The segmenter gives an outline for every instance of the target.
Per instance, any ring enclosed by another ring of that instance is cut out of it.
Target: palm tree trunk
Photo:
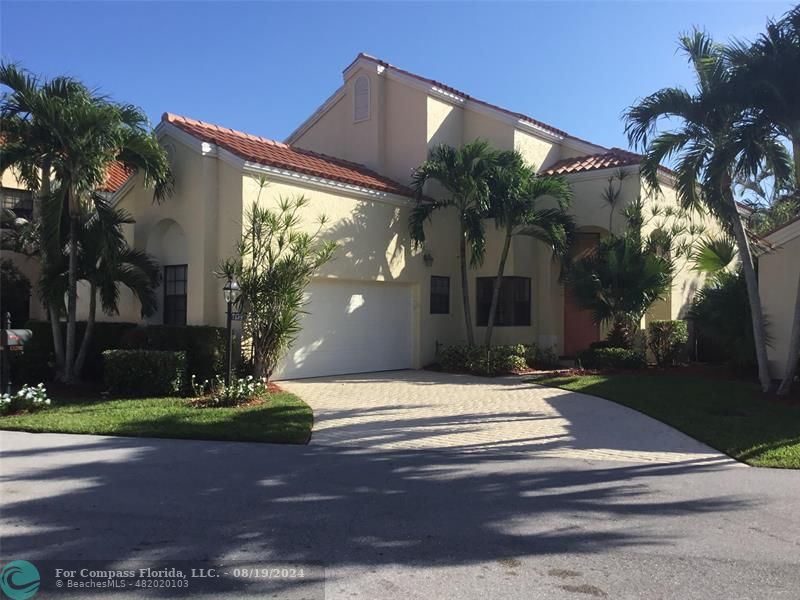
[[[64,381],[70,384],[74,379],[74,368],[76,337],[77,288],[77,241],[79,222],[77,211],[72,205],[73,198],[70,198],[70,210],[69,243],[68,249],[69,255],[68,286],[67,311],[67,322],[66,333]]]
[[[724,195],[732,212],[732,227],[743,269],[751,312],[755,348],[758,367],[758,375],[763,393],[770,391],[771,379],[768,368],[766,344],[766,335],[757,278],[748,238],[731,190],[729,187]]]
[[[60,316],[57,310],[51,303],[47,303],[47,310],[51,324],[54,352],[56,364],[56,370],[59,377],[63,375],[65,360],[63,337],[60,325]],[[49,159],[45,159],[42,164],[41,173],[41,180],[38,197],[33,208],[33,216],[35,220],[41,218],[42,210],[45,201],[49,198],[51,191],[51,165]],[[49,259],[46,250],[48,244],[42,244],[42,263],[46,264]]]
[[[54,306],[48,304],[47,307],[51,326],[56,364],[56,372],[58,377],[63,376],[64,362],[64,351],[63,338],[60,323],[60,316]]]
[[[78,354],[75,360],[74,369],[74,374],[77,379],[80,375],[83,369],[87,355],[90,342],[95,324],[96,316],[96,295],[97,291],[94,283],[90,283],[90,288],[89,309],[86,326]]]
[[[499,263],[497,275],[494,282],[493,289],[492,298],[490,306],[484,344],[488,348],[490,347],[492,334],[494,325],[501,287],[503,277],[512,237],[511,233],[511,229],[507,229]]]
[[[780,395],[786,395],[790,392],[800,358],[800,274],[798,280],[798,286],[795,304],[795,308],[790,341],[783,378],[777,392]],[[797,195],[800,196],[800,125],[792,137],[793,154],[795,177],[795,190]]]
[[[468,345],[474,345],[474,333],[472,324],[468,282],[466,248],[466,233],[462,225],[460,236],[460,250],[459,254],[461,279],[462,297],[462,302],[464,313],[467,341]]]

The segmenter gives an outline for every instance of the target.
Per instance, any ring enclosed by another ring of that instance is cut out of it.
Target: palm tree
[[[13,65],[0,64],[0,84],[10,89],[0,99],[0,130],[3,134],[0,144],[0,174],[9,168],[13,168],[17,176],[36,196],[33,208],[34,218],[39,215],[44,203],[58,201],[51,192],[52,167],[58,142],[55,131],[49,124],[48,114],[56,107],[86,100],[87,89],[69,77],[59,77],[43,82]],[[47,304],[54,342],[57,370],[63,370],[65,361],[64,348],[57,305]],[[41,247],[40,259],[46,265],[50,255],[60,255],[58,244],[59,236],[46,238],[53,243]]]
[[[504,239],[496,278],[494,282],[484,342],[485,346],[490,347],[504,272],[512,238],[520,235],[529,236],[542,241],[553,249],[554,256],[562,256],[566,253],[574,226],[574,219],[565,212],[572,198],[571,186],[562,178],[557,176],[538,176],[535,170],[525,164],[522,155],[517,151],[504,151],[497,154],[490,178],[490,213],[497,227],[503,231]],[[537,204],[547,197],[555,201],[558,206],[553,208],[537,208]]]
[[[160,266],[151,255],[128,247],[121,226],[135,221],[126,212],[109,206],[103,197],[96,197],[93,202],[94,209],[86,209],[81,212],[78,240],[78,280],[89,283],[87,323],[74,366],[74,373],[79,376],[83,368],[96,322],[98,295],[103,312],[108,315],[119,314],[120,285],[128,288],[139,301],[143,318],[152,315],[157,308],[156,290],[160,280]],[[3,236],[2,247],[40,259],[42,270],[38,285],[39,294],[44,302],[63,312],[64,298],[68,288],[69,275],[68,270],[69,260],[63,250],[59,257],[52,256],[47,263],[41,262],[42,252],[46,245],[44,231],[48,229],[47,220],[59,217],[52,211],[48,214],[46,207],[37,223],[15,218],[12,229]]]
[[[86,327],[75,361],[74,372],[79,376],[83,369],[96,319],[98,295],[104,314],[109,315],[119,314],[120,284],[131,291],[140,304],[142,317],[151,316],[157,309],[156,291],[160,281],[160,266],[154,258],[145,252],[129,247],[122,232],[122,225],[134,222],[131,216],[123,210],[111,208],[101,197],[94,200],[95,212],[82,215],[79,245],[79,279],[89,283],[89,308]]]
[[[752,44],[737,42],[727,50],[732,72],[731,86],[743,99],[754,121],[765,121],[773,127],[777,134],[788,140],[792,148],[795,179],[794,197],[800,200],[800,189],[797,182],[797,176],[800,172],[800,4],[777,22],[769,22],[766,30]],[[800,359],[800,282],[799,278],[791,338],[785,372],[778,390],[779,395],[788,394]]]
[[[626,209],[627,228],[621,236],[612,234],[602,239],[592,251],[574,261],[566,268],[564,278],[565,284],[570,287],[579,306],[585,310],[591,311],[593,320],[598,324],[611,323],[612,328],[607,339],[623,346],[630,346],[631,333],[636,330],[643,316],[653,303],[665,296],[670,290],[674,273],[674,264],[669,255],[670,240],[667,236],[641,238],[642,204],[639,200]]]
[[[20,172],[51,171],[57,186],[53,203],[63,218],[51,220],[57,231],[47,232],[47,239],[60,240],[58,232],[66,219],[69,233],[67,239],[68,256],[67,323],[62,376],[67,383],[75,379],[77,286],[78,276],[78,240],[83,198],[95,198],[92,192],[103,184],[108,169],[115,160],[132,172],[143,173],[145,186],[153,186],[155,201],[162,201],[171,192],[171,176],[166,155],[153,134],[148,131],[148,119],[139,108],[114,102],[89,90],[77,81],[66,80],[55,86],[52,81],[42,84],[22,70],[10,65],[3,65],[0,75],[0,83],[8,88],[2,99],[3,125],[11,125],[4,132],[3,150],[12,149],[1,168],[16,167]],[[59,95],[46,93],[49,87],[56,87],[63,92]],[[36,144],[28,145],[28,140],[35,140]]]
[[[459,253],[462,299],[467,339],[468,344],[474,345],[474,334],[470,309],[467,267],[467,246],[470,251],[469,265],[474,267],[482,264],[485,254],[485,219],[489,206],[489,180],[495,154],[485,140],[475,140],[458,149],[443,144],[431,150],[428,160],[416,169],[413,176],[413,185],[417,195],[417,203],[410,216],[409,223],[411,237],[417,243],[424,243],[426,238],[424,228],[425,222],[431,219],[433,214],[444,209],[454,208],[459,220]],[[423,195],[423,188],[428,181],[438,182],[445,190],[444,199],[431,199]]]
[[[676,191],[684,208],[707,208],[733,233],[747,285],[761,386],[765,392],[770,386],[763,315],[755,270],[748,237],[734,199],[733,183],[739,174],[752,174],[765,164],[780,178],[788,172],[788,165],[785,148],[760,122],[745,120],[741,107],[730,89],[731,72],[723,51],[706,33],[696,30],[691,35],[681,37],[680,45],[693,66],[697,82],[694,94],[682,88],[665,88],[645,98],[637,105],[629,109],[626,115],[626,130],[630,143],[645,150],[641,174],[654,191],[660,188],[659,176],[662,162],[676,156]],[[677,130],[661,132],[654,139],[661,118],[677,118],[682,123]]]

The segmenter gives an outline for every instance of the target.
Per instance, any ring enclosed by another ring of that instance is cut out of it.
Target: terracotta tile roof
[[[369,60],[383,67],[408,76],[436,87],[446,92],[453,94],[470,101],[501,112],[511,116],[530,123],[558,136],[571,139],[600,148],[604,147],[574,136],[562,130],[522,113],[510,110],[480,99],[474,97],[460,90],[436,80],[424,77],[400,68],[378,58],[362,52],[358,54],[353,63],[362,58]]]
[[[116,162],[111,164],[106,173],[106,179],[104,183],[100,188],[100,191],[105,192],[115,192],[122,187],[130,175],[132,171],[128,169],[120,163]]]
[[[571,174],[595,170],[611,168],[616,168],[640,164],[642,156],[617,148],[613,148],[607,152],[568,158],[555,163],[543,171],[544,174],[554,175],[552,174],[562,175]]]
[[[214,144],[246,160],[263,165],[281,168],[296,172],[389,193],[413,197],[414,193],[411,189],[376,173],[363,165],[294,147],[275,141],[193,119],[169,113],[163,113],[162,120],[203,141]]]

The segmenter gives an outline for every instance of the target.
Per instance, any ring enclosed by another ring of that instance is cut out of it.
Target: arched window
[[[354,87],[354,121],[357,122],[366,120],[370,118],[370,83],[369,78],[365,75],[361,75],[356,79]]]

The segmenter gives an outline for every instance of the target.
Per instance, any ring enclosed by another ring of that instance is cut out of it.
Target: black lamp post
[[[241,293],[240,287],[236,281],[229,277],[223,289],[224,298],[227,305],[227,351],[226,362],[225,385],[229,385],[231,380],[232,362],[232,347],[233,343],[232,328],[232,308],[234,303],[238,300]]]

